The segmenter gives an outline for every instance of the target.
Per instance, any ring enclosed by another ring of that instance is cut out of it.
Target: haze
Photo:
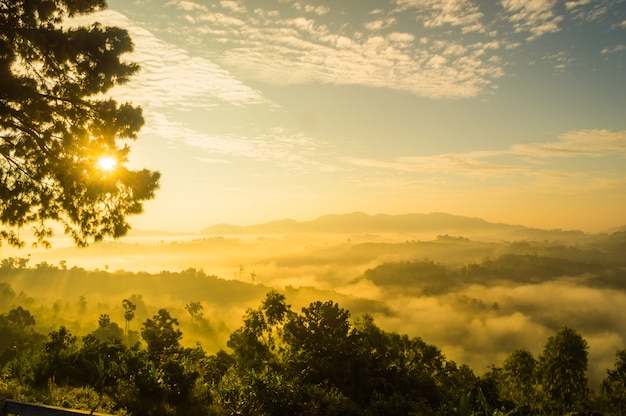
[[[225,348],[228,335],[239,326],[246,308],[255,308],[271,288],[283,292],[296,311],[316,300],[333,300],[351,311],[353,318],[370,313],[382,328],[419,337],[440,347],[449,359],[468,364],[479,374],[502,361],[514,348],[522,346],[539,355],[547,337],[563,324],[578,329],[590,344],[589,379],[594,389],[614,362],[614,353],[626,343],[626,327],[621,315],[625,300],[626,265],[623,255],[626,244],[624,230],[603,234],[589,234],[578,231],[534,229],[445,214],[377,215],[356,214],[330,215],[305,222],[285,220],[251,226],[215,225],[193,235],[131,236],[120,241],[108,241],[82,250],[69,246],[48,250],[28,248],[20,251],[3,247],[3,258],[27,258],[31,271],[0,273],[0,282],[6,282],[19,296],[5,305],[6,311],[19,302],[31,309],[43,327],[54,329],[61,321],[78,334],[92,330],[100,314],[107,313],[117,322],[123,322],[122,299],[133,298],[139,305],[137,324],[165,306],[182,322],[187,346],[200,342],[209,353]],[[201,327],[189,325],[185,305],[200,301],[206,319]],[[77,305],[86,305],[79,314]]]
[[[162,189],[133,222],[136,229],[194,233],[200,227],[223,222],[247,225],[289,217],[303,221],[330,213],[406,214],[413,212],[445,212],[532,227],[574,229],[596,232],[625,223],[626,182],[626,10],[622,2],[586,1],[481,2],[466,0],[421,2],[405,0],[330,3],[292,0],[263,4],[250,1],[205,2],[182,0],[137,1],[109,0],[109,10],[85,19],[128,28],[137,48],[129,57],[143,68],[128,84],[111,92],[120,101],[128,100],[143,107],[146,123],[131,153],[133,166],[162,171]]]

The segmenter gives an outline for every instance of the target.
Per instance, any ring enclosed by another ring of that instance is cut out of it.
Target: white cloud
[[[570,10],[579,7],[590,4],[594,0],[574,0],[570,1],[566,1],[565,3],[566,9]]]
[[[602,49],[601,53],[605,55],[618,53],[621,52],[626,51],[626,45],[622,44],[618,45],[617,45],[610,47],[609,47]]]
[[[316,152],[318,145],[316,141],[302,133],[282,128],[268,128],[258,133],[245,136],[233,134],[223,135],[201,132],[180,122],[171,120],[162,113],[145,112],[147,123],[142,130],[142,134],[159,136],[165,138],[173,144],[182,143],[197,149],[199,153],[197,159],[209,163],[231,163],[223,158],[246,158],[263,162],[271,162],[296,167],[302,170],[322,167],[310,157]]]
[[[376,9],[367,13],[372,19],[356,23],[332,7],[314,8],[304,2],[283,2],[292,8],[281,7],[280,11],[258,8],[246,15],[217,4],[198,13],[195,9],[183,15],[189,21],[200,25],[187,25],[181,34],[196,43],[201,35],[208,43],[202,55],[213,55],[212,60],[242,79],[281,85],[312,83],[343,85],[360,85],[401,90],[426,97],[447,98],[471,97],[491,92],[494,80],[502,76],[504,72],[501,60],[492,58],[501,46],[490,37],[484,41],[477,39],[469,43],[460,38],[436,33],[435,29],[449,24],[462,32],[477,30],[482,16],[476,4],[468,0],[429,0],[425,3],[405,0],[392,0],[390,4],[397,8]],[[426,43],[415,42],[416,34],[398,29],[399,10],[410,11],[430,28]],[[209,48],[210,43],[219,44],[217,48]]]
[[[384,160],[350,157],[346,157],[341,160],[348,165],[383,171],[397,172],[408,176],[422,174],[435,178],[453,175],[467,179],[494,180],[501,178],[514,179],[515,181],[532,180],[536,190],[540,187],[545,190],[557,189],[563,193],[582,190],[607,189],[624,184],[624,179],[615,176],[615,172],[609,173],[600,168],[592,172],[572,171],[558,163],[559,159],[613,157],[626,158],[626,131],[587,130],[566,133],[553,142],[514,145],[508,149],[493,151],[476,151],[464,153],[450,153],[426,156],[400,157],[390,160]]]
[[[458,26],[462,27],[463,32],[481,31],[485,28],[481,22],[483,15],[476,4],[469,0],[393,0],[402,10],[412,10],[417,11],[419,20],[423,21],[424,25],[429,28],[440,27],[445,25]]]
[[[508,18],[513,25],[516,32],[529,32],[528,40],[533,40],[547,33],[556,32],[560,31],[559,24],[563,19],[563,17],[555,14],[553,10],[556,5],[556,0],[501,0],[501,3],[508,15]]]
[[[566,10],[571,14],[574,19],[585,22],[590,22],[601,19],[610,9],[613,5],[611,0],[577,0],[573,1],[567,1],[565,4]]]
[[[391,27],[392,26],[396,23],[396,19],[394,18],[387,18],[385,19],[378,19],[373,21],[367,22],[364,25],[365,28],[370,31],[376,31]]]
[[[317,15],[322,16],[330,12],[330,8],[326,6],[316,6],[309,4],[304,4],[301,2],[297,2],[293,4],[293,8],[297,10],[302,11],[306,13],[312,13]]]
[[[246,12],[246,8],[240,2],[231,0],[220,0],[220,4],[223,8],[228,9],[234,12],[240,13],[244,13]]]
[[[198,3],[192,1],[182,0],[173,0],[165,4],[165,6],[169,6],[172,5],[181,10],[187,11],[202,10],[206,10],[206,7]]]
[[[516,145],[512,147],[511,153],[516,155],[529,156],[535,158],[560,158],[613,156],[626,157],[626,131],[592,130],[585,130],[568,133],[563,135],[556,142],[526,144],[524,145]]]
[[[137,62],[141,68],[140,72],[134,76],[128,84],[116,87],[109,92],[115,99],[132,101],[145,107],[160,108],[176,108],[209,107],[225,103],[238,106],[267,103],[259,91],[251,88],[238,80],[222,67],[202,57],[193,56],[183,49],[157,38],[149,31],[133,23],[123,15],[115,11],[107,10],[90,16],[90,21],[97,20],[105,24],[118,26],[127,29],[135,45],[135,51],[125,58]],[[77,18],[75,22],[81,22]]]
[[[329,84],[374,86],[408,91],[415,94],[430,97],[472,97],[488,91],[493,79],[501,76],[503,71],[499,64],[488,60],[491,45],[484,43],[462,45],[452,40],[446,40],[421,47],[406,48],[413,42],[413,35],[397,32],[393,32],[385,37],[372,34],[361,37],[334,34],[326,27],[307,20],[281,20],[278,28],[255,28],[247,26],[238,34],[254,41],[248,42],[242,39],[240,47],[228,49],[219,58],[223,66],[230,68],[242,77],[282,85],[317,82]],[[443,66],[432,66],[432,57],[445,52],[447,56]]]

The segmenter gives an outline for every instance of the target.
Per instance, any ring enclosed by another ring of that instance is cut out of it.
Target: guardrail
[[[6,399],[0,396],[0,416],[70,416],[83,415],[108,416],[100,413],[51,406],[29,403]]]

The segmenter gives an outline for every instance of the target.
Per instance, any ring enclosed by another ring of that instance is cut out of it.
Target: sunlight
[[[117,159],[113,157],[109,156],[103,156],[98,158],[97,163],[97,167],[101,170],[107,172],[114,170],[117,165]]]

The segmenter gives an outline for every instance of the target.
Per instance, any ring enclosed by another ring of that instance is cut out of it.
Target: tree
[[[622,349],[616,353],[616,360],[614,370],[607,370],[607,376],[603,381],[601,387],[602,396],[607,406],[608,414],[622,416],[626,415],[626,349]]]
[[[531,352],[523,348],[517,348],[505,359],[499,382],[499,392],[502,399],[509,400],[517,406],[525,405],[529,405],[533,402],[535,379],[535,370],[537,362]]]
[[[180,346],[179,341],[182,337],[182,333],[178,327],[179,324],[177,319],[171,317],[170,313],[165,309],[160,309],[156,315],[151,319],[147,319],[140,334],[147,343],[148,352],[152,357],[156,359],[162,356],[168,355],[180,351]]]
[[[98,321],[98,328],[90,334],[100,341],[104,342],[117,340],[121,340],[123,335],[123,331],[116,322],[111,322],[111,317],[107,314],[101,314]]]
[[[0,315],[0,366],[24,353],[26,351],[35,351],[42,346],[45,339],[41,334],[36,333],[33,329],[36,322],[34,318],[29,311],[24,309],[20,305],[17,308],[10,310],[6,316],[3,314]]]
[[[101,314],[99,318],[98,323],[100,328],[105,328],[111,324],[111,320],[109,315],[107,314]]]
[[[7,320],[12,323],[17,327],[23,329],[30,326],[34,326],[36,322],[34,318],[29,311],[24,309],[19,305],[17,308],[10,310],[7,316]]]
[[[563,325],[554,336],[549,337],[542,353],[537,367],[539,383],[543,399],[544,411],[548,414],[556,414],[560,415],[569,412],[581,410],[588,398],[588,390],[586,372],[588,360],[588,344],[578,332]]]
[[[185,306],[186,311],[187,310],[191,317],[191,323],[195,322],[202,317],[202,311],[203,307],[200,302],[191,302]]]
[[[129,323],[134,317],[135,316],[136,304],[127,299],[123,299],[122,305],[125,311],[124,315],[125,323],[125,329],[124,334],[128,336]]]
[[[280,342],[280,333],[284,322],[292,312],[289,305],[285,303],[285,296],[273,290],[268,292],[261,306],[256,309],[248,309],[244,317],[244,325],[232,333],[226,345],[233,349],[235,358],[239,366],[247,371],[252,368],[259,369],[277,361],[282,357],[277,357],[277,346]]]
[[[120,57],[134,48],[127,31],[116,27],[104,27],[97,22],[85,28],[61,26],[65,18],[97,11],[105,7],[105,0],[0,0],[0,201],[0,239],[17,246],[24,245],[17,231],[31,224],[39,242],[48,246],[47,240],[52,234],[51,221],[60,223],[79,246],[106,236],[121,237],[129,230],[126,216],[142,213],[143,201],[153,198],[161,174],[147,170],[130,170],[124,167],[130,150],[128,140],[135,139],[144,121],[141,108],[128,103],[120,104],[104,95],[113,86],[125,83],[138,69],[137,64],[124,62]],[[105,156],[109,162],[106,169],[99,169],[98,164]]]
[[[340,388],[344,386],[350,370],[350,357],[354,356],[355,345],[351,336],[350,312],[331,301],[323,302],[317,301],[302,309],[302,315],[293,315],[285,325],[283,339],[287,345],[290,364],[295,371],[303,375],[306,380],[313,383],[322,383],[329,382]]]

